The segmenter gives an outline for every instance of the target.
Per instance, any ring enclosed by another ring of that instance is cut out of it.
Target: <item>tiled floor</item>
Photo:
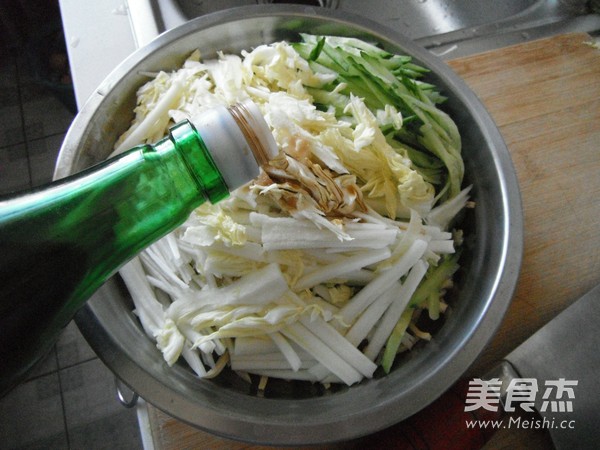
[[[0,449],[140,449],[142,445],[135,409],[125,409],[116,399],[113,376],[86,343],[75,324],[71,323],[67,326],[53,350],[24,383],[0,400]],[[32,56],[26,37],[21,41],[9,38],[13,37],[0,20],[0,121],[0,195],[21,189],[34,187],[51,180],[55,161],[63,138],[74,116],[73,112],[60,101],[54,91],[40,82],[28,63]],[[0,6],[0,15],[7,12]]]

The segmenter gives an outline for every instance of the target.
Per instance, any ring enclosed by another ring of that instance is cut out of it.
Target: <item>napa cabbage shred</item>
[[[204,60],[198,51],[191,54],[177,71],[147,74],[151,79],[138,90],[132,126],[116,143],[115,153],[134,145],[159,140],[173,123],[186,119],[192,120],[206,109],[251,98],[260,108],[281,151],[262,171],[260,176],[217,205],[203,204],[183,225],[143,252],[119,272],[129,288],[141,324],[171,366],[182,357],[199,377],[214,377],[227,366],[246,378],[247,374],[314,382],[355,384],[381,370],[389,373],[398,354],[433,336],[419,328],[419,320],[424,314],[437,321],[447,308],[444,296],[458,267],[462,234],[455,229],[457,216],[469,203],[469,187],[462,188],[464,171],[460,135],[454,121],[439,107],[446,100],[434,85],[426,82],[428,70],[414,63],[410,57],[391,53],[375,45],[355,38],[303,34],[297,42],[274,42],[237,55],[220,53],[213,59]]]

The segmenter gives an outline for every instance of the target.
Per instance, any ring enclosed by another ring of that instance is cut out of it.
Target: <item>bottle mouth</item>
[[[259,166],[263,167],[280,152],[278,147],[268,126],[258,106],[252,100],[245,100],[231,105],[227,109],[239,127],[247,142]]]

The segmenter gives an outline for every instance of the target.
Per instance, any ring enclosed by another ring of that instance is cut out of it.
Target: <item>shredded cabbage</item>
[[[249,98],[259,105],[281,151],[254,181],[236,191],[218,205],[201,205],[180,228],[151,246],[121,271],[135,303],[135,310],[147,334],[155,340],[169,366],[182,356],[200,377],[213,377],[227,364],[235,371],[302,380],[353,384],[372,376],[380,363],[385,371],[390,371],[397,353],[411,348],[416,341],[427,336],[413,323],[423,309],[434,319],[446,310],[443,295],[457,266],[456,235],[449,231],[454,219],[468,202],[468,188],[461,191],[463,166],[460,156],[460,137],[452,120],[436,107],[444,99],[435,87],[421,80],[427,70],[412,63],[408,57],[392,54],[357,39],[304,35],[300,43],[277,42],[235,55],[218,53],[216,59],[204,60],[194,51],[178,71],[157,73],[138,90],[134,121],[115,145],[115,151],[162,137],[174,122],[193,118],[214,105],[226,105]]]

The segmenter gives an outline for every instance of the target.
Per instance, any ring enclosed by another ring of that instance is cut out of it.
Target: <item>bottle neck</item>
[[[180,156],[181,156],[190,175],[194,181],[200,193],[213,204],[225,198],[229,195],[229,189],[206,146],[204,141],[197,131],[189,121],[184,120],[171,128],[168,137],[157,143],[154,147],[159,154],[165,146],[169,148],[173,145]]]

